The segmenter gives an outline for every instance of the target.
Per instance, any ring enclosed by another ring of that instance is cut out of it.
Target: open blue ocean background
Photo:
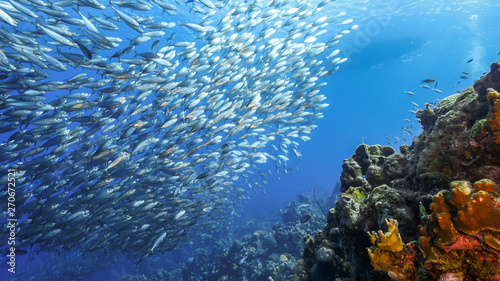
[[[272,172],[263,191],[250,196],[228,221],[217,225],[223,230],[216,239],[237,239],[250,229],[254,231],[267,228],[282,220],[280,211],[288,202],[296,201],[299,195],[326,197],[339,192],[335,185],[339,182],[343,159],[350,158],[357,146],[363,143],[370,144],[392,145],[396,150],[403,144],[411,145],[413,138],[421,132],[420,125],[412,112],[418,108],[424,108],[426,103],[435,103],[448,96],[472,86],[475,80],[488,71],[491,63],[500,59],[500,29],[497,21],[500,10],[500,2],[493,0],[461,1],[402,1],[338,0],[331,3],[321,12],[328,16],[346,12],[344,19],[350,18],[359,28],[344,36],[338,45],[340,56],[349,58],[336,73],[321,80],[328,83],[321,91],[330,106],[323,110],[324,117],[314,122],[318,127],[309,135],[311,140],[299,144],[301,159],[292,155],[286,165],[287,174],[281,168],[278,175],[272,162],[267,164]],[[120,253],[107,253],[100,256],[83,255],[77,252],[47,253],[42,250],[17,257],[17,271],[44,272],[64,271],[62,280],[72,280],[77,276],[83,280],[98,281],[118,280],[125,274],[137,274],[137,261]],[[153,254],[162,262],[144,262],[143,270],[151,270],[155,267],[172,268],[187,261],[199,249],[215,247],[215,244],[195,241],[171,252]],[[154,11],[156,18],[164,17],[173,22],[198,21],[198,17],[189,12],[189,5],[185,4],[174,17]],[[44,280],[40,275],[34,275],[29,279],[17,277],[8,272],[4,255],[0,275],[0,280]],[[191,41],[196,34],[178,30],[175,41]],[[438,83],[427,84],[443,93],[420,87],[423,79],[435,79]],[[49,72],[53,77],[62,80],[72,76],[74,72],[63,73]],[[72,276],[64,270],[72,266],[80,269]],[[1,134],[0,141],[7,141],[11,134]],[[245,229],[238,229],[241,224],[253,225]],[[130,34],[122,33],[122,39],[131,38]],[[165,31],[167,38],[174,30]],[[4,23],[0,23],[1,27],[8,28]],[[302,253],[293,253],[299,258]],[[410,96],[404,92],[414,92]],[[218,14],[213,17],[224,17]]]

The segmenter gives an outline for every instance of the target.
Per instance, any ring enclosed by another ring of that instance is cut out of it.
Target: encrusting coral
[[[456,181],[451,183],[451,191],[441,191],[433,198],[433,202],[430,207],[432,212],[429,216],[424,217],[421,229],[420,248],[424,257],[424,266],[435,279],[442,278],[446,275],[452,273],[459,277],[455,280],[500,280],[500,188],[492,181],[484,178],[473,185],[467,181]]]
[[[482,231],[491,231],[500,236],[500,191],[498,186],[490,180],[484,179],[474,183],[474,190],[469,187],[461,188],[461,183],[470,183],[460,181],[452,183],[453,188],[450,198],[450,202],[458,211],[456,216],[453,221],[454,224],[457,229],[469,235],[475,235]]]

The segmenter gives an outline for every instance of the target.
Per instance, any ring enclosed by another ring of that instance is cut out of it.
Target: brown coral
[[[461,200],[457,202],[453,200],[460,196],[452,197],[450,203],[456,206],[462,206],[462,208],[458,210],[457,217],[455,217],[453,221],[456,228],[461,231],[469,235],[474,235],[483,230],[490,230],[500,234],[500,209],[498,206],[499,202],[495,201],[499,198],[498,186],[491,181],[486,179],[484,179],[475,183],[473,192],[467,190],[464,196],[469,195],[466,201]],[[455,188],[453,191],[459,190]],[[457,192],[463,192],[462,190]]]
[[[456,181],[451,183],[452,191],[441,191],[433,198],[433,202],[430,207],[432,213],[424,219],[421,229],[420,248],[424,255],[425,260],[424,265],[435,279],[451,273],[461,276],[467,280],[500,280],[500,188],[492,181],[484,178],[473,185],[467,181]]]
[[[496,91],[491,90],[488,94],[488,100],[492,105],[492,107],[487,117],[487,125],[488,123],[492,133],[495,137],[495,142],[500,145],[500,102],[499,93]]]

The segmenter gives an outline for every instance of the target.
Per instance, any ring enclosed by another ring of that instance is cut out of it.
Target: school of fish
[[[301,157],[298,147],[300,141],[307,141],[317,119],[323,118],[321,110],[328,106],[319,90],[326,85],[321,79],[335,72],[346,59],[338,56],[337,44],[342,36],[357,28],[342,12],[335,14],[321,13],[330,0],[319,1],[314,4],[304,0],[240,1],[195,0],[168,2],[164,0],[113,0],[109,2],[94,0],[9,0],[0,2],[0,131],[3,141],[0,146],[0,159],[3,170],[16,169],[16,214],[19,220],[16,236],[19,248],[99,250],[124,252],[143,258],[154,253],[169,251],[208,232],[251,192],[264,186],[271,162],[277,173],[285,168],[290,156]],[[0,178],[2,186],[7,186],[8,179],[6,171]],[[0,201],[7,202],[7,191],[4,187]],[[189,13],[182,17],[176,17],[178,12],[187,8]],[[184,22],[168,21],[173,17],[182,18]],[[176,35],[191,40],[175,41]]]

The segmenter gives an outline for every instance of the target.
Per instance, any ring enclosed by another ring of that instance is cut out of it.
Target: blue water
[[[474,81],[487,71],[492,62],[499,60],[500,44],[500,30],[496,24],[500,6],[494,1],[470,1],[462,4],[457,1],[414,1],[410,4],[405,4],[401,1],[369,1],[369,6],[363,1],[342,0],[332,5],[332,15],[344,10],[360,28],[344,36],[338,46],[341,50],[340,56],[350,58],[337,72],[325,80],[329,84],[321,89],[330,106],[323,111],[324,118],[316,121],[317,128],[311,132],[311,141],[300,143],[299,149],[303,156],[301,160],[292,156],[287,164],[289,172],[285,175],[281,169],[278,180],[275,170],[264,192],[253,196],[238,211],[239,221],[265,221],[271,224],[280,220],[279,209],[302,193],[312,196],[314,190],[327,196],[332,193],[341,173],[343,159],[349,158],[360,143],[387,145],[389,137],[396,149],[403,144],[411,144],[413,138],[421,132],[420,124],[409,110],[415,110],[413,102],[423,109],[425,102],[435,102],[473,85]],[[82,256],[66,254],[69,260],[66,266],[78,264],[87,280],[117,280],[136,263],[120,254],[104,256]],[[20,256],[17,270],[36,272],[42,270],[56,271],[64,268],[64,254],[50,253],[40,253],[34,256]],[[164,255],[165,263],[149,261],[147,267],[175,267],[175,261],[184,262],[198,248],[211,246],[194,244]],[[429,78],[439,81],[438,88],[442,93],[419,87],[421,80]],[[111,265],[90,274],[85,269],[91,263],[98,264],[101,260]],[[177,17],[170,17],[169,21],[194,17],[181,8]],[[193,33],[178,33],[175,41],[192,40]],[[413,135],[406,134],[403,141],[403,126],[412,126]],[[3,266],[0,278],[12,278]],[[461,79],[462,71],[470,72],[469,79]],[[72,280],[71,276],[64,275],[57,280]],[[73,74],[58,74],[62,80]],[[414,96],[406,95],[405,91],[414,92]],[[258,229],[262,226],[257,223],[254,229]],[[1,136],[4,141],[9,136]]]

